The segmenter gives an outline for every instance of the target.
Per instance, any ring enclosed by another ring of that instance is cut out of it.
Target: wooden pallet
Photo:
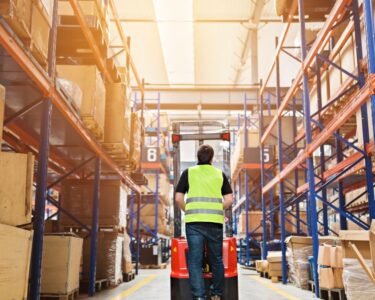
[[[271,282],[273,283],[277,283],[282,281],[282,277],[278,276],[270,276]]]
[[[129,282],[135,279],[135,272],[134,271],[127,273],[123,273],[123,282]]]
[[[59,300],[73,300],[77,298],[79,294],[79,290],[77,289],[67,294],[41,294],[40,298],[43,300],[53,299],[55,300],[56,298]]]
[[[319,298],[325,300],[344,300],[348,299],[346,297],[345,290],[343,289],[333,289],[319,288]],[[309,288],[314,294],[315,292],[315,282],[310,280],[309,283]]]
[[[269,273],[267,272],[260,272],[260,276],[264,278],[269,279],[270,277],[269,278]]]
[[[111,286],[109,277],[106,279],[99,279],[95,281],[95,290],[96,292],[100,291],[104,289],[108,289]],[[84,280],[80,282],[80,292],[85,293],[89,292],[88,291],[89,284],[88,280]]]
[[[159,265],[145,265],[141,264],[140,267],[142,269],[166,269],[167,267],[167,263],[162,263]]]
[[[124,226],[114,225],[99,225],[99,232],[112,232],[123,233],[125,232],[125,228]],[[80,232],[84,229],[81,226],[77,225],[62,225],[62,228],[64,232]],[[86,225],[89,227],[91,227],[91,225]]]

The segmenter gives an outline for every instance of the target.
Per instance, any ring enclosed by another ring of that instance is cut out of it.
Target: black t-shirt
[[[188,192],[189,190],[188,171],[188,169],[186,169],[181,175],[181,176],[177,185],[176,188],[175,192],[183,193],[184,194]],[[234,193],[233,192],[231,186],[229,183],[228,179],[224,173],[222,173],[223,175],[223,183],[221,191],[223,196]]]

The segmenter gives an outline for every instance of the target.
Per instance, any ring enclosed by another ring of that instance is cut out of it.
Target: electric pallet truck
[[[174,238],[172,239],[171,248],[171,300],[192,300],[189,282],[189,275],[187,265],[187,258],[188,246],[186,238],[181,236],[181,212],[174,202]],[[238,282],[237,261],[236,240],[232,235],[232,211],[230,209],[225,212],[226,216],[225,229],[227,237],[223,239],[223,260],[225,272],[225,279],[222,300],[238,300]],[[201,143],[204,140],[223,140],[230,141],[230,132],[202,134],[179,134],[178,124],[174,124],[172,139],[174,149],[173,153],[174,157],[174,179],[177,184],[180,173],[179,156],[179,142],[182,140],[199,140]],[[208,294],[210,284],[212,276],[209,265],[206,251],[205,250],[202,268],[206,285],[206,290]],[[224,162],[224,169],[229,167],[229,160]]]

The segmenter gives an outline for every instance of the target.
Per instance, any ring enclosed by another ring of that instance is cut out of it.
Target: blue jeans
[[[207,246],[209,264],[212,271],[212,283],[210,287],[211,295],[216,295],[221,296],[223,291],[224,279],[224,269],[222,253],[223,243],[223,227],[221,224],[201,222],[194,223],[186,223],[186,233],[189,249],[187,257],[187,261],[189,273],[189,280],[193,299],[200,297],[206,298],[206,293],[202,267],[203,261],[204,247]]]

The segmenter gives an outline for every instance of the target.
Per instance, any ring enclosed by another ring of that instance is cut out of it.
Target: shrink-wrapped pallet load
[[[32,245],[32,232],[11,226],[0,224],[0,299],[10,299],[25,300],[27,299],[29,275],[30,260]]]
[[[5,152],[0,152],[0,223],[15,226],[23,225],[31,223],[32,200],[33,194],[34,157],[30,154],[26,154]]]
[[[81,106],[79,107],[81,119],[85,125],[99,140],[103,140],[105,120],[105,104],[106,92],[104,82],[99,71],[95,65],[57,65],[57,73],[60,78],[70,80],[79,86],[83,94]]]
[[[126,188],[120,180],[101,180],[100,185],[99,214],[99,226],[104,227],[108,227],[122,229],[126,227],[126,211],[128,194]],[[64,180],[62,184],[61,197],[61,206],[72,214],[83,223],[87,225],[91,225],[92,219],[92,207],[94,187],[94,180],[78,180],[72,179],[70,180]],[[77,226],[76,222],[75,222],[65,214],[61,214],[61,218],[60,222],[62,226]]]
[[[82,255],[83,239],[67,234],[69,235],[48,235],[44,236],[43,247],[42,269],[41,286],[41,294],[46,294],[69,295],[79,289],[80,268]]]
[[[309,256],[311,256],[313,251],[312,248],[312,237],[293,236],[289,236],[285,241],[287,245],[287,258],[289,270],[288,276],[291,283],[300,288],[305,289],[309,288],[310,273]],[[339,240],[334,237],[328,236],[326,237],[320,237],[319,240],[320,243],[326,243],[330,244],[335,243]]]
[[[31,16],[32,8],[31,10],[33,0],[4,0],[0,2],[0,15],[5,19],[15,32],[21,39],[30,39],[31,23]]]
[[[123,251],[124,235],[114,232],[99,232],[98,235],[96,269],[96,276],[97,280],[104,279],[109,279],[112,285],[117,285],[122,282],[123,277],[122,272],[122,263]],[[90,245],[91,239],[87,237],[84,241],[83,252],[83,278],[87,278],[89,273],[90,267]]]

